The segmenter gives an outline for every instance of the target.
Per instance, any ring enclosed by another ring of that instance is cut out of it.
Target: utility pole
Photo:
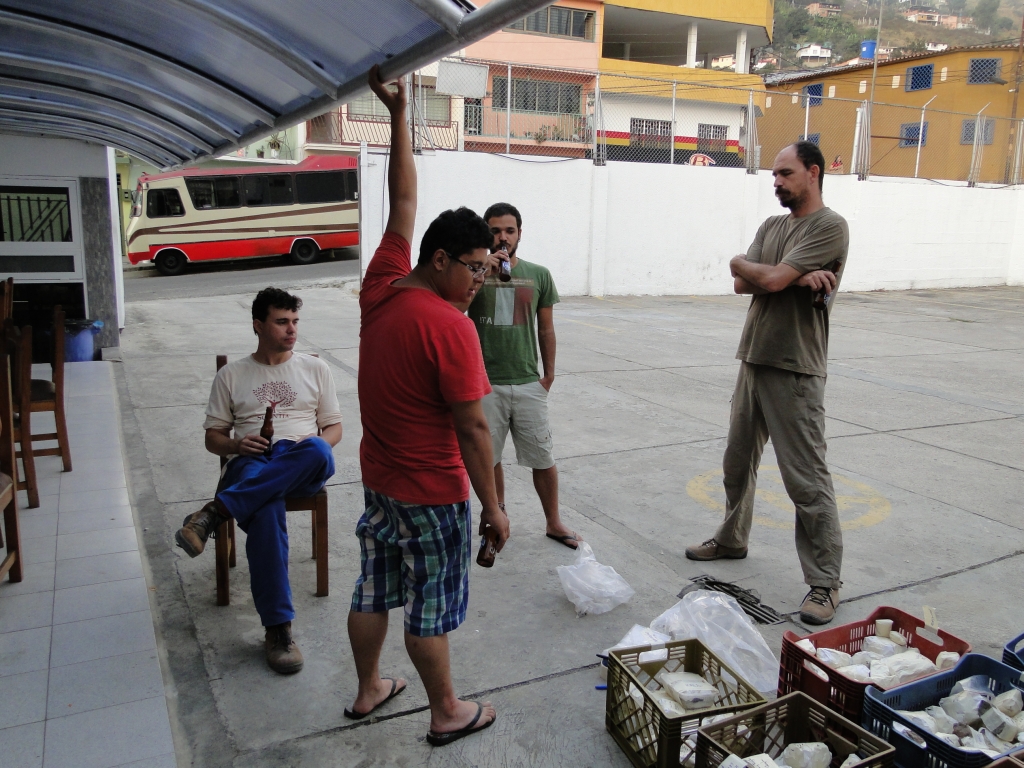
[[[880,34],[882,23],[882,17],[884,5],[884,0],[879,0],[878,22],[876,36],[876,45],[874,53],[873,62],[872,77],[870,94],[869,105],[873,105],[874,99],[878,62],[880,42]]]
[[[1015,70],[1011,118],[1004,179],[1005,184],[1011,184],[1012,165],[1016,147],[1018,97],[1022,79],[1022,57],[1024,57],[1024,15],[1022,15],[1022,23]]]

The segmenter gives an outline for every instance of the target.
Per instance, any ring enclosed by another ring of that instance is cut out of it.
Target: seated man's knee
[[[333,467],[333,450],[330,444],[322,438],[318,436],[305,438],[302,442],[306,449],[318,455],[323,461],[328,462],[331,467]]]

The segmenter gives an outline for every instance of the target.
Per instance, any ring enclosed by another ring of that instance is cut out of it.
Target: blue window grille
[[[999,78],[1001,66],[1001,59],[997,58],[973,58],[969,60],[969,64],[967,84],[989,84],[994,82]]]
[[[934,68],[934,64],[925,64],[916,66],[908,67],[905,80],[906,85],[905,90],[909,92],[928,89],[932,88]]]
[[[819,131],[818,133],[810,133],[806,135],[801,135],[797,138],[800,141],[806,140],[820,147],[820,139],[821,135]]]
[[[960,145],[973,145],[975,139],[976,119],[963,119],[961,129]],[[992,118],[983,118],[983,134],[982,141],[984,145],[993,145],[996,120]]]
[[[817,83],[805,86],[802,90],[802,106],[807,107],[809,102],[810,107],[821,106],[823,99],[823,93],[824,83]]]
[[[899,147],[918,147],[919,132],[922,125],[918,122],[902,124],[900,128],[900,134]],[[920,142],[921,146],[926,146],[927,142],[928,126],[928,122],[925,122],[920,137]]]

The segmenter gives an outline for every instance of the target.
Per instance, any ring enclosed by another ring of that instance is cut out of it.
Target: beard
[[[779,201],[781,206],[785,207],[791,210],[801,206],[805,201],[806,195],[799,195],[785,191],[776,192],[776,196]]]

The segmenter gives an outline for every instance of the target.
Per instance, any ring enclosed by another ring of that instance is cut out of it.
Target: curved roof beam
[[[24,125],[31,128],[34,124],[44,128],[48,131],[60,127],[72,129],[93,137],[93,141],[111,138],[118,142],[137,146],[154,156],[165,158],[164,162],[180,163],[188,158],[186,154],[178,155],[170,150],[152,142],[145,138],[122,130],[84,119],[49,115],[38,113],[27,113],[21,110],[0,108],[0,120]]]
[[[64,38],[73,44],[89,44],[100,48],[105,51],[114,51],[134,61],[164,72],[211,93],[214,97],[230,103],[257,121],[272,125],[276,116],[266,108],[243,95],[166,57],[123,41],[62,22],[57,22],[41,17],[0,8],[0,22],[44,32],[50,35]]]
[[[0,51],[0,64],[80,77],[100,81],[114,87],[148,97],[160,102],[198,122],[225,139],[236,140],[240,133],[222,121],[213,118],[184,102],[152,87],[134,81],[124,77],[86,66],[21,54]]]
[[[311,60],[282,44],[270,34],[246,19],[214,5],[206,0],[164,0],[164,2],[172,2],[200,15],[223,30],[263,51],[332,97],[333,98],[341,84]]]
[[[14,124],[0,119],[0,127],[6,133],[32,136],[47,135],[79,140],[94,144],[98,143],[95,137],[90,135],[83,131],[53,127],[47,127],[45,132],[20,123]],[[120,142],[103,140],[105,145],[137,157],[154,166],[160,167],[162,162],[141,150],[137,148],[128,146]]]
[[[466,13],[449,0],[408,0],[422,12],[445,29],[451,35],[457,35],[459,27]]]
[[[56,96],[61,96],[124,112],[138,120],[155,127],[164,133],[174,137],[184,146],[197,147],[207,152],[212,152],[214,147],[198,136],[156,114],[112,97],[102,96],[48,83],[9,77],[0,75],[0,89],[4,86],[36,91]],[[56,105],[66,110],[74,110],[70,105],[59,102],[0,92],[0,100],[24,104],[28,107],[44,104]],[[69,113],[77,115],[77,110]]]

